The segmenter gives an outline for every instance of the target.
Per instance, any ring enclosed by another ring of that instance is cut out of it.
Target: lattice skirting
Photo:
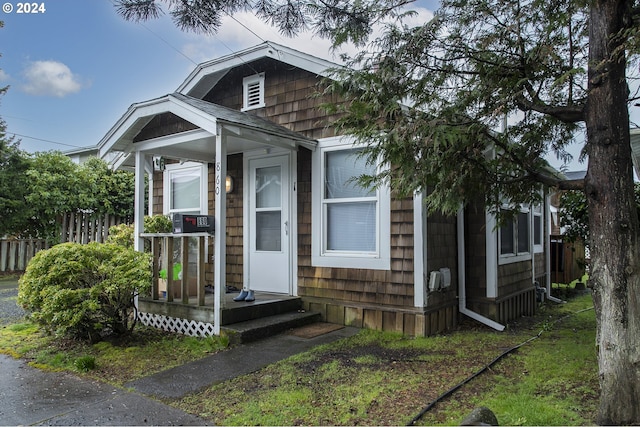
[[[139,321],[144,325],[171,332],[175,332],[186,335],[191,336],[205,337],[215,335],[214,330],[214,326],[212,323],[208,323],[186,319],[169,317],[164,315],[140,312],[139,315]]]

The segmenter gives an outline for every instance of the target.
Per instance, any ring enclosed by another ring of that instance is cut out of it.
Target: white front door
[[[289,294],[291,289],[290,272],[290,211],[289,156],[283,155],[274,157],[250,159],[248,168],[249,176],[249,208],[248,212],[249,250],[248,268],[249,272],[249,288],[256,291],[263,291]]]

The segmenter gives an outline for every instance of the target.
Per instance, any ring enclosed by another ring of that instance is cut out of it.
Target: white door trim
[[[251,260],[250,256],[251,246],[250,220],[251,216],[249,199],[250,195],[250,161],[260,159],[264,159],[274,157],[287,156],[289,169],[288,204],[289,232],[285,244],[289,244],[289,272],[288,295],[297,295],[297,178],[297,152],[276,148],[268,148],[243,153],[243,285],[245,289],[251,289],[251,283],[249,282],[250,274],[250,266]]]

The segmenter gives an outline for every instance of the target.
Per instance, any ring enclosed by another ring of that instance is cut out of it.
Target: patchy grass
[[[539,337],[503,359],[482,375],[437,405],[417,421],[418,425],[456,425],[477,406],[487,406],[495,412],[501,425],[593,425],[598,399],[597,363],[594,345],[595,321],[593,310],[580,311],[590,306],[590,296],[584,295],[567,304],[547,306],[536,319],[528,319],[505,333],[499,333],[477,326],[442,336],[414,339],[387,333],[363,331],[354,337],[320,347],[267,367],[255,373],[216,385],[176,402],[177,407],[205,418],[218,425],[406,425],[437,397],[487,364],[507,349],[543,332]]]
[[[479,406],[490,407],[496,414],[500,425],[592,425],[595,421],[599,392],[597,373],[597,357],[595,349],[595,314],[592,308],[590,295],[584,295],[570,301],[566,304],[546,307],[541,316],[543,320],[538,326],[544,331],[539,338],[526,345],[494,366],[491,374],[480,377],[451,398],[441,403],[421,420],[424,425],[437,424],[457,425],[472,408]]]
[[[138,326],[130,336],[100,342],[93,345],[84,342],[55,337],[42,331],[38,325],[24,318],[17,321],[12,317],[7,320],[13,323],[0,326],[0,353],[27,360],[32,366],[51,371],[71,371],[120,386],[130,381],[198,359],[228,347],[228,339],[223,337],[197,338],[163,332],[156,329]],[[0,299],[5,294],[14,293],[17,289],[18,275],[0,276]]]
[[[580,295],[561,305],[550,303],[540,308],[537,316],[514,321],[505,332],[499,333],[471,321],[463,323],[457,332],[426,338],[410,338],[395,334],[364,330],[355,336],[302,353],[253,373],[208,388],[198,393],[168,403],[220,425],[406,425],[440,395],[479,370],[506,350],[541,333],[539,337],[509,355],[419,418],[417,425],[456,425],[477,406],[486,406],[493,410],[501,425],[594,425],[598,399],[597,363],[595,349],[595,318],[590,295]],[[107,341],[91,345],[69,340],[61,340],[42,333],[34,323],[22,321],[0,328],[0,352],[29,360],[32,365],[51,370],[66,370],[121,386],[132,380],[200,358],[218,351],[227,345],[223,339],[214,338],[200,339],[165,333],[153,329],[139,328],[131,337],[117,341]]]
[[[138,327],[131,336],[115,341],[103,341],[92,345],[78,341],[56,338],[42,332],[36,324],[28,321],[7,326],[0,330],[0,353],[8,354],[14,357],[28,360],[30,364],[42,369],[58,371],[64,370],[77,372],[119,386],[136,379],[198,359],[226,348],[229,342],[224,338],[213,337],[209,338],[199,338],[167,333],[152,328]]]

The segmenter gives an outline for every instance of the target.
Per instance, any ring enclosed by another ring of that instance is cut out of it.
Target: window
[[[243,104],[242,111],[245,111],[253,109],[260,108],[265,106],[264,97],[264,73],[260,73],[252,76],[245,77],[243,80]]]
[[[207,166],[202,164],[193,162],[187,162],[182,164],[168,164],[164,173],[164,196],[163,200],[164,208],[164,214],[182,213],[195,214],[207,213]]]
[[[544,241],[543,234],[544,230],[543,223],[543,204],[539,204],[533,207],[533,235],[534,253],[543,252],[544,248],[543,249]]]
[[[336,137],[319,143],[319,149],[314,152],[312,215],[312,261],[315,266],[382,269],[389,269],[390,262],[389,251],[389,193],[387,189],[374,189],[361,187],[353,180],[360,175],[376,173],[375,166],[367,164],[366,159],[358,156],[360,150],[352,145],[342,143]]]
[[[525,207],[521,207],[520,211],[513,217],[506,219],[500,228],[499,233],[499,250],[501,261],[506,262],[514,262],[527,259],[530,259],[531,245],[531,218],[529,209]]]
[[[324,246],[326,251],[355,251],[363,253],[375,253],[377,246],[376,232],[377,214],[377,196],[375,190],[362,188],[350,178],[364,174],[374,175],[375,171],[364,159],[357,157],[360,150],[354,149],[349,150],[329,151],[324,152],[324,184],[323,213],[326,225],[326,240]]]

